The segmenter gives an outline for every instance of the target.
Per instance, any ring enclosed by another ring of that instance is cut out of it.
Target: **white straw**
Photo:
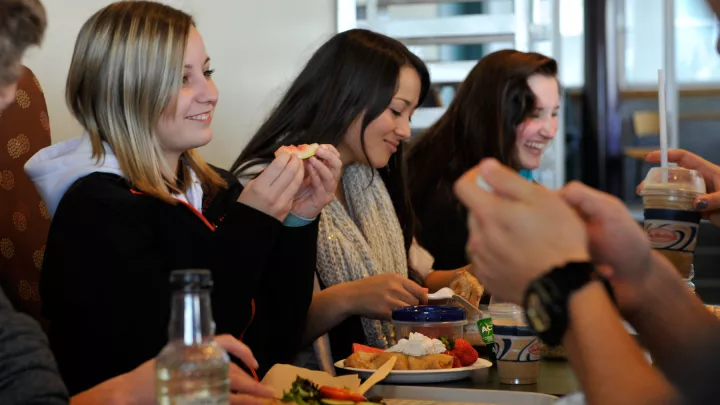
[[[661,158],[662,176],[663,182],[666,183],[668,175],[667,173],[668,163],[668,145],[667,122],[666,86],[664,69],[659,69],[658,72],[659,94],[659,109],[660,131],[659,137],[660,137]]]

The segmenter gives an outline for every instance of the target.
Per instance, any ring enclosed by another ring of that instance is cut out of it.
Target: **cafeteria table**
[[[543,393],[561,397],[579,390],[579,385],[567,360],[542,360],[540,363],[540,370],[537,384],[523,385],[513,385],[501,384],[498,379],[497,370],[495,366],[490,369],[486,379],[466,379],[458,381],[433,384],[421,384],[425,387],[450,388],[475,389],[502,390]]]

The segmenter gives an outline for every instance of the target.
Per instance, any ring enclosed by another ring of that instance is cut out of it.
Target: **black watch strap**
[[[598,277],[594,266],[591,262],[571,262],[562,267],[556,268],[531,283],[525,295],[524,303],[528,324],[538,335],[542,341],[551,346],[559,345],[568,327],[569,320],[568,307],[569,299],[572,293]]]

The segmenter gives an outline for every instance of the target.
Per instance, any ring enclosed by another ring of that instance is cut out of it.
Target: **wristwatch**
[[[570,295],[598,277],[594,264],[590,262],[571,262],[562,267],[556,268],[532,282],[525,293],[524,306],[528,324],[545,344],[552,346],[560,344],[569,324],[568,305]],[[607,282],[606,285],[613,299],[614,298]]]

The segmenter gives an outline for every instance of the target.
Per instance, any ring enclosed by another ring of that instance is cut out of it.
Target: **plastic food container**
[[[405,307],[394,310],[392,316],[396,339],[407,338],[411,332],[420,333],[430,338],[438,338],[442,337],[453,338],[463,338],[463,329],[467,322],[465,309],[449,306],[412,306],[410,307]]]

